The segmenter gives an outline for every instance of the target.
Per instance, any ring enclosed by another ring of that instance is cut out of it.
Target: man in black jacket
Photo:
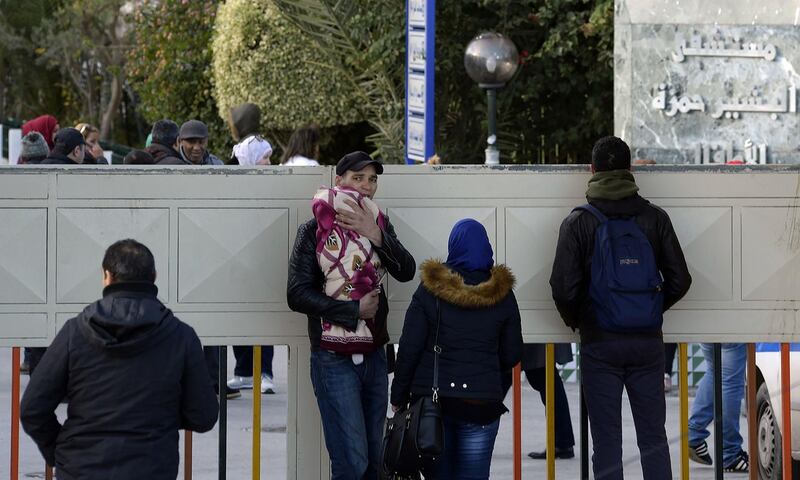
[[[663,376],[664,354],[661,328],[634,332],[606,331],[598,325],[589,291],[596,230],[600,223],[594,215],[583,210],[575,210],[565,219],[561,226],[550,284],[557,309],[567,325],[580,330],[582,381],[594,444],[593,467],[595,480],[623,480],[622,455],[621,397],[623,388],[627,390],[635,425],[644,478],[649,480],[672,479],[669,452],[665,429],[665,406]],[[609,218],[633,218],[651,245],[657,267],[663,279],[663,311],[667,310],[685,295],[691,284],[691,278],[679,243],[668,215],[661,209],[638,195],[638,188],[630,171],[630,149],[620,138],[606,137],[597,141],[592,151],[592,176],[587,193],[588,202]]]
[[[84,160],[86,143],[80,132],[76,129],[68,127],[58,130],[54,138],[54,147],[46,158],[38,164],[44,165],[46,164],[57,165],[73,165],[82,164]]]
[[[383,427],[388,404],[388,385],[386,352],[381,347],[389,341],[386,325],[389,301],[381,288],[355,302],[335,300],[325,294],[323,287],[325,278],[317,260],[316,241],[317,220],[312,219],[299,227],[289,266],[287,292],[288,305],[293,310],[307,315],[309,336],[311,343],[311,377],[320,410],[326,444],[331,460],[332,480],[378,479]],[[397,238],[393,227],[387,218],[383,231],[378,227],[370,212],[352,203],[353,211],[338,211],[337,220],[341,226],[369,239],[383,266],[397,281],[406,282],[414,278],[416,267],[414,259]],[[354,332],[359,319],[375,319],[373,334],[376,351],[363,355],[363,363],[346,355],[319,349],[322,319]],[[383,172],[383,166],[364,152],[353,152],[343,157],[336,166],[336,186],[349,186],[372,199],[377,189],[378,175]]]
[[[56,336],[32,376],[21,403],[21,421],[24,429],[34,440],[47,463],[55,466],[58,479],[175,479],[178,471],[178,429],[206,432],[216,424],[218,405],[205,366],[201,344],[193,329],[176,318],[157,298],[155,263],[149,248],[133,240],[122,240],[109,247],[102,262],[104,291],[103,298],[85,308],[78,316],[68,321]],[[54,410],[65,398],[68,402],[66,422],[62,425],[58,421]]]
[[[145,150],[153,156],[155,164],[164,165],[183,164],[180,154],[175,150],[178,148],[179,126],[174,122],[167,119],[163,119],[155,122],[151,131],[152,139],[152,143]]]

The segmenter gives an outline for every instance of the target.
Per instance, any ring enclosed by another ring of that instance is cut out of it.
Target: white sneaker
[[[235,389],[253,389],[253,377],[234,376],[227,382],[227,387]]]
[[[665,393],[669,393],[672,389],[673,384],[672,383],[671,375],[670,375],[666,373],[664,375],[664,389]]]
[[[275,394],[274,387],[273,378],[266,374],[262,374],[261,379],[261,387],[260,389],[262,394]],[[252,384],[251,387],[252,389]]]

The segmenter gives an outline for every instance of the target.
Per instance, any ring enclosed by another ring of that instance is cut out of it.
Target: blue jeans
[[[425,476],[426,480],[483,480],[489,478],[491,460],[494,446],[499,427],[500,419],[487,425],[481,425],[452,418],[444,415],[444,452],[437,460],[433,468],[433,474]]]
[[[739,422],[741,403],[744,397],[745,387],[745,373],[747,353],[745,344],[722,344],[722,359],[721,372],[723,403],[722,407],[723,423],[723,461],[725,466],[733,462],[742,449],[743,440],[739,431]],[[702,443],[710,435],[707,428],[713,420],[714,376],[714,364],[712,344],[702,343],[701,347],[707,366],[707,371],[700,381],[692,407],[689,423],[689,446],[696,446]]]
[[[326,351],[311,351],[311,379],[320,411],[325,441],[331,462],[332,480],[377,480],[379,471],[383,431],[388,405],[388,380],[385,348],[380,348],[374,352],[365,356],[364,361],[358,365],[353,364],[351,357]]]

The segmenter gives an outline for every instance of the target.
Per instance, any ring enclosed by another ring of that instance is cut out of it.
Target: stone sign
[[[796,98],[800,80],[795,65],[800,66],[800,29],[796,26],[800,12],[795,1],[766,0],[771,14],[760,26],[758,18],[765,5],[754,6],[742,0],[714,0],[700,8],[693,8],[695,2],[648,0],[627,1],[617,0],[615,15],[615,132],[631,145],[634,158],[655,160],[659,163],[701,164],[735,162],[759,164],[800,162],[800,117]]]

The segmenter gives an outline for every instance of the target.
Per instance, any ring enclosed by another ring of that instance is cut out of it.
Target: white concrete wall
[[[310,198],[318,186],[331,184],[332,168],[163,168],[122,166],[115,168],[0,167],[0,346],[46,345],[65,321],[101,295],[100,263],[105,248],[115,240],[132,236],[148,245],[156,255],[161,299],[183,320],[193,325],[207,344],[288,344],[290,349],[288,453],[289,478],[325,478],[327,466],[318,413],[309,379],[309,350],[306,318],[288,310],[285,295],[288,257],[298,224],[311,217]],[[730,167],[715,168],[653,167],[636,173],[642,194],[668,210],[684,248],[695,282],[688,296],[665,317],[666,339],[684,341],[800,341],[800,167],[785,166],[740,170]],[[516,291],[523,318],[523,334],[527,342],[575,341],[575,336],[561,322],[553,307],[548,284],[559,224],[573,206],[582,203],[588,175],[585,167],[465,167],[391,166],[380,179],[376,201],[387,212],[401,239],[418,260],[445,256],[448,234],[455,221],[470,216],[486,225],[498,262],[509,264],[518,278]],[[417,282],[400,284],[390,278],[387,289],[390,300],[390,333],[397,339],[405,310]]]

